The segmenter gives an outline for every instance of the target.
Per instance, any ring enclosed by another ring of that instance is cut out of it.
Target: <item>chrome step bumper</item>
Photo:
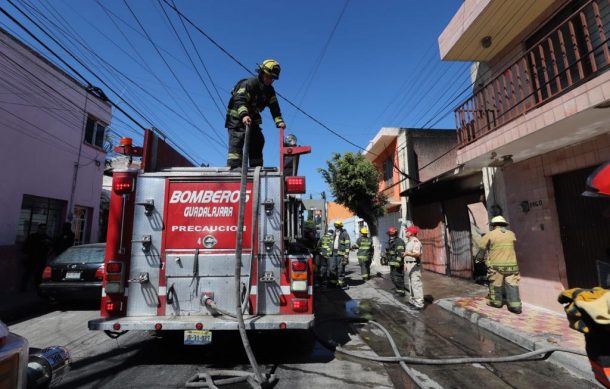
[[[114,318],[108,319],[104,318],[92,320],[87,323],[90,330],[105,330],[114,331],[137,330],[155,330],[155,324],[161,324],[163,330],[195,330],[197,323],[201,323],[204,330],[238,330],[238,323],[236,319],[224,317],[216,317],[208,315],[202,315],[200,316],[144,316],[140,317],[136,316]],[[292,329],[308,329],[313,325],[314,315],[306,314],[301,315],[244,315],[245,328],[248,330],[269,330]],[[114,328],[117,323],[121,326],[119,329]]]

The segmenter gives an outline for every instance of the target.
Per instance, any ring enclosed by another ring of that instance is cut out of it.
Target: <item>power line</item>
[[[181,15],[179,15],[179,19],[196,53],[215,91],[217,96],[218,96],[219,102],[223,103],[223,100],[220,95],[216,86],[216,84],[210,74],[207,67],[200,54],[199,51],[196,46],[186,25],[183,20]],[[175,6],[175,4],[174,0],[171,1]]]
[[[276,91],[276,95],[280,97],[289,104],[311,120],[347,143],[362,151],[366,151],[366,149],[358,145],[332,129],[305,111],[298,106],[286,97]],[[173,5],[169,4],[168,0],[162,0],[171,8],[188,22],[192,26],[224,53],[232,59],[249,73],[253,75],[252,71],[250,70],[235,57],[231,54],[212,38],[203,30],[182,13]],[[397,169],[403,176],[416,180],[398,168]]]
[[[25,17],[67,53],[78,63],[98,79],[112,92],[131,109],[139,115],[145,118],[141,113],[130,104],[118,95],[111,86],[110,86],[93,71],[64,46],[52,38],[49,33],[34,21],[17,6],[16,6],[12,0],[6,0]],[[16,19],[2,7],[0,5],[0,11],[8,17],[12,21],[27,33],[34,39],[46,48],[49,52],[62,61],[62,63],[66,63],[55,51],[51,49],[38,38],[26,27]],[[117,104],[105,96],[99,89],[90,86],[90,89],[102,94],[101,98],[106,98],[112,105],[120,111],[130,120],[142,129],[145,130],[147,129],[130,114]],[[154,127],[153,130],[165,138],[167,138],[167,136]],[[194,158],[187,153],[184,154],[194,162]],[[87,84],[91,86],[91,84],[87,79],[83,79]]]
[[[327,50],[348,6],[350,0],[346,0],[342,9],[331,31],[318,56],[314,62],[314,66],[295,95],[298,97],[300,93],[299,105],[301,104],[305,97],[317,73],[323,59],[326,54]]]
[[[122,0],[144,33],[151,44],[159,55],[174,78],[178,83],[182,89],[185,94],[202,117],[204,120],[210,127],[219,139],[219,144],[222,146],[226,146],[223,141],[220,135],[209,121],[205,115],[201,110],[175,73],[174,71],[165,58],[141,23],[139,19],[130,6],[126,0]]]
[[[207,92],[210,98],[216,107],[222,119],[224,119],[224,115],[217,102],[213,96],[206,82],[199,71],[186,47],[183,42],[174,25],[160,0],[157,0],[160,7],[170,26],[175,34],[177,39],[184,51],[192,66],[199,78]]]

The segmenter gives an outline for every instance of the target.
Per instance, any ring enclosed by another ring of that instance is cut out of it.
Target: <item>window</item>
[[[393,169],[394,167],[393,162],[391,158],[389,158],[384,161],[383,166],[383,177],[386,184],[387,185],[391,185],[393,182]]]
[[[74,211],[72,223],[72,229],[75,235],[74,245],[81,245],[89,242],[89,223],[88,216],[90,213],[89,208],[76,205],[74,208]]]
[[[105,139],[105,134],[106,126],[92,117],[88,116],[86,124],[85,135],[84,142],[91,145],[103,148]]]
[[[56,237],[59,233],[67,203],[66,201],[29,195],[25,194],[23,198],[17,231],[16,242],[23,242],[32,233],[36,232],[38,224],[47,224],[47,234],[51,237]]]

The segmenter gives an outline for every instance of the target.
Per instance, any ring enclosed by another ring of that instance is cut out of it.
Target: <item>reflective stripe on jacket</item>
[[[496,227],[496,228],[483,236],[479,243],[482,249],[488,250],[489,254],[486,263],[488,267],[504,272],[519,272],[515,249],[516,236],[513,232],[503,227]]]
[[[403,258],[402,256],[405,251],[405,243],[401,238],[395,237],[390,239],[386,248],[386,257],[388,260],[388,264],[392,267],[401,267],[403,264]]]
[[[318,245],[318,253],[322,256],[326,258],[330,257],[332,254],[332,247],[333,235],[327,234],[326,234],[319,240]]]
[[[366,236],[362,236],[356,240],[356,245],[358,250],[357,253],[357,257],[359,261],[370,261],[374,254],[373,242],[372,239]]]
[[[338,248],[336,254],[338,256],[347,256],[349,253],[351,242],[349,235],[346,230],[341,230],[340,235],[339,233]],[[338,232],[335,232],[335,237],[337,233]]]
[[[266,85],[257,77],[252,77],[247,79],[243,79],[238,82],[233,89],[231,98],[228,104],[225,125],[226,128],[244,128],[242,121],[243,117],[250,116],[254,124],[258,125],[262,124],[262,119],[260,113],[265,107],[269,107],[276,126],[284,122],[277,99],[274,88]]]

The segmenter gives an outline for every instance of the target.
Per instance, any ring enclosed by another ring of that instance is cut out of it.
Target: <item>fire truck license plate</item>
[[[184,345],[206,345],[212,343],[212,332],[204,330],[184,330]]]
[[[65,276],[65,279],[70,280],[76,280],[80,279],[81,275],[81,272],[67,272]]]

